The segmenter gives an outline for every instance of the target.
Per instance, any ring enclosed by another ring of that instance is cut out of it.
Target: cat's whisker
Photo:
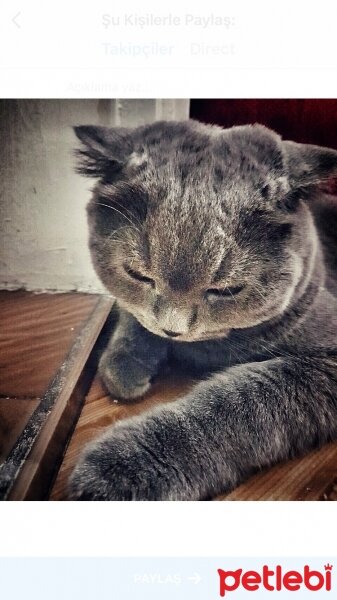
[[[113,204],[118,206],[129,215],[130,219],[135,221],[137,224],[141,226],[142,224],[142,223],[139,217],[138,217],[130,210],[122,204],[120,203],[114,198],[113,200]]]
[[[255,283],[254,286],[254,290],[262,299],[265,303],[265,301],[268,296],[268,294],[267,293],[263,294],[260,289],[260,287],[258,283]],[[265,289],[261,284],[261,288],[264,292],[265,290]]]
[[[237,359],[240,364],[244,364],[245,360],[241,360],[239,353],[237,352],[237,348],[234,346],[236,345],[231,342],[229,343],[228,344],[230,353],[229,362],[229,368],[231,365],[231,353],[234,352],[234,354],[237,358]],[[234,349],[235,347],[235,351]]]
[[[98,205],[111,209],[111,210],[116,212],[122,216],[124,218],[133,226],[136,231],[140,232],[140,230],[136,227],[134,222],[126,215],[122,212],[120,211],[116,208],[107,204],[102,203],[100,202],[96,202],[96,205]]]

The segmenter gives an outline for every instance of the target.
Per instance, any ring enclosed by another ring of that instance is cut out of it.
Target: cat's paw
[[[145,365],[126,352],[119,352],[111,353],[105,352],[102,357],[99,364],[99,373],[102,380],[110,395],[116,398],[124,400],[134,400],[144,395],[149,389],[151,385],[152,374]]]
[[[111,500],[118,501],[151,500],[179,500],[188,499],[191,492],[180,469],[163,452],[162,444],[158,442],[158,436],[149,441],[146,431],[146,420],[139,418],[135,418],[122,425],[117,425],[96,442],[87,447],[69,479],[69,492],[68,499],[73,500]]]

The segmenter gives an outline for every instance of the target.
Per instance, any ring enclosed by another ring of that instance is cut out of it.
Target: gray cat
[[[159,122],[134,129],[111,129],[86,125],[74,128],[81,143],[78,172],[98,178],[89,207],[90,245],[94,266],[103,283],[118,300],[119,322],[100,361],[99,371],[104,383],[113,396],[129,401],[143,395],[164,364],[173,360],[205,376],[184,398],[157,408],[141,416],[122,421],[86,448],[70,479],[70,498],[85,500],[205,500],[234,487],[257,470],[337,438],[337,354],[336,243],[337,211],[318,190],[318,184],[337,172],[337,151],[282,140],[277,134],[260,125],[224,129],[191,122]]]

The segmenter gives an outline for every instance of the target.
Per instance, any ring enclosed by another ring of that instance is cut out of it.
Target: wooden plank
[[[12,449],[30,417],[40,402],[40,399],[27,399],[5,398],[0,398],[0,463],[4,461]]]
[[[0,291],[0,446],[1,450],[0,463],[4,461],[27,422],[30,415],[36,408],[58,368],[63,361],[83,323],[97,302],[97,296],[69,293],[57,294],[38,294],[22,291],[10,292]]]
[[[113,300],[109,297],[96,297],[93,310],[78,334],[66,358],[62,364],[6,461],[0,468],[0,495],[5,499],[15,500],[24,499],[41,499],[47,492],[50,481],[57,463],[57,457],[62,455],[63,449],[66,442],[65,436],[70,433],[84,397],[82,392],[87,380],[87,372],[83,371],[94,345],[113,304]]]
[[[21,291],[15,292],[7,292],[1,291],[0,299],[0,395],[4,397],[29,398],[42,397],[48,385],[71,346],[83,323],[97,302],[97,295],[67,293],[63,294],[35,294]]]

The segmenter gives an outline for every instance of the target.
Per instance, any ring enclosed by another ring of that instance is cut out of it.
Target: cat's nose
[[[181,333],[172,331],[170,330],[163,329],[163,331],[167,336],[172,337],[177,337],[181,335]]]

